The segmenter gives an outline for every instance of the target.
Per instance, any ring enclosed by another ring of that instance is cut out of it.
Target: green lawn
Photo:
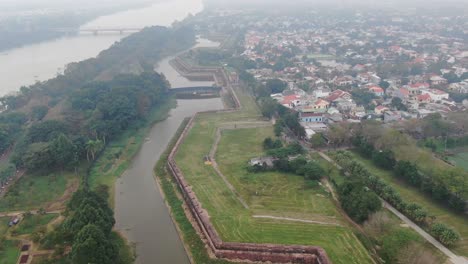
[[[468,170],[468,153],[465,148],[465,151],[463,152],[459,152],[455,155],[449,158],[451,162],[455,163],[458,166],[466,170]]]
[[[22,221],[20,223],[16,228],[15,230],[18,235],[30,234],[32,233],[38,228],[42,226],[45,226],[59,215],[57,214],[48,214],[44,215],[32,215],[24,217]]]
[[[20,249],[18,246],[18,242],[16,241],[11,241],[7,240],[4,244],[0,250],[0,264],[15,264],[17,261],[20,254]]]
[[[334,263],[372,263],[369,254],[343,220],[334,206],[327,192],[320,187],[307,187],[303,179],[297,176],[272,172],[257,174],[251,174],[246,171],[247,160],[262,153],[261,145],[264,138],[273,134],[272,128],[244,129],[224,131],[216,156],[220,168],[242,197],[249,205],[250,209],[246,210],[211,166],[204,165],[203,157],[208,154],[214,141],[217,127],[223,122],[252,121],[261,119],[255,104],[246,94],[238,93],[244,108],[240,112],[220,114],[206,114],[199,116],[176,157],[179,166],[203,205],[210,215],[215,227],[225,241],[265,243],[318,245],[324,248]],[[342,224],[341,226],[316,224],[251,217],[254,215],[280,216]]]
[[[64,193],[68,183],[71,181],[76,181],[79,176],[74,175],[74,173],[68,172],[62,173],[58,172],[50,175],[36,175],[27,173],[17,182],[12,187],[3,199],[0,199],[0,211],[34,210],[36,210],[44,206],[44,204],[51,202],[61,197]]]
[[[445,223],[455,228],[459,232],[463,239],[452,249],[457,253],[461,255],[468,256],[468,217],[457,214],[437,203],[429,197],[421,193],[421,191],[413,187],[394,177],[392,172],[378,168],[373,164],[371,160],[366,159],[354,152],[350,152],[356,160],[363,164],[373,174],[382,178],[399,192],[404,199],[409,202],[414,202],[419,204],[428,209],[430,213],[436,216],[438,221]]]

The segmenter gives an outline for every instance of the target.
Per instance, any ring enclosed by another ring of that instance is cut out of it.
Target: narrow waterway
[[[154,125],[149,134],[146,141],[132,162],[130,167],[116,183],[115,204],[116,229],[120,231],[132,242],[136,243],[137,263],[147,264],[154,263],[165,263],[184,264],[189,262],[181,240],[173,223],[161,193],[153,176],[153,168],[185,117],[191,116],[199,111],[222,109],[223,105],[220,98],[213,99],[191,100],[177,100],[177,107],[170,112],[169,118]],[[180,75],[168,62],[174,57],[169,57],[160,62],[155,70],[164,74],[173,87],[212,85],[212,82],[192,82]],[[200,38],[196,47],[214,47],[220,44]]]
[[[185,117],[192,115],[198,111],[220,109],[224,106],[219,98],[214,99],[192,100],[178,100],[178,106],[171,111],[169,118],[154,125],[146,141],[134,159],[129,169],[116,183],[115,208],[116,228],[122,232],[132,242],[136,243],[137,263],[149,264],[154,263],[168,263],[180,264],[189,263],[187,256],[158,187],[153,176],[153,168]]]

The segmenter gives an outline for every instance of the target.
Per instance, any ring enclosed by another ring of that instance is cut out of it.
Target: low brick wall
[[[167,167],[175,179],[184,197],[186,203],[191,212],[196,223],[206,240],[207,245],[216,257],[221,258],[235,260],[261,262],[284,263],[321,264],[332,264],[326,253],[321,247],[311,246],[289,245],[265,244],[223,242],[211,222],[208,213],[202,207],[196,195],[186,180],[182,172],[175,162],[175,156],[180,146],[193,126],[196,116],[202,113],[223,113],[237,111],[240,107],[240,103],[235,93],[228,83],[228,87],[235,101],[236,108],[230,109],[200,112],[195,114],[190,120],[173,148],[168,158]]]

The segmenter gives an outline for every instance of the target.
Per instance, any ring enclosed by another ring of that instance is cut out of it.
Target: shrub
[[[460,239],[460,235],[452,229],[446,225],[442,223],[434,223],[431,228],[431,232],[433,236],[439,240],[442,243],[447,246],[450,246],[454,244]]]

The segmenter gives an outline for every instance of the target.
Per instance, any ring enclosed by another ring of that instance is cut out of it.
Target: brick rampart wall
[[[266,244],[223,242],[211,222],[208,213],[202,207],[197,197],[186,180],[182,172],[175,162],[175,156],[180,146],[192,127],[196,116],[203,113],[222,113],[238,111],[241,106],[236,94],[232,90],[227,80],[226,75],[222,69],[216,69],[217,72],[226,84],[232,94],[235,104],[235,108],[230,109],[200,112],[195,114],[190,120],[173,148],[168,158],[167,167],[175,179],[184,197],[185,202],[190,210],[197,225],[201,231],[209,248],[216,257],[225,259],[249,261],[280,263],[324,264],[332,264],[326,253],[321,247],[313,246],[288,245]]]

